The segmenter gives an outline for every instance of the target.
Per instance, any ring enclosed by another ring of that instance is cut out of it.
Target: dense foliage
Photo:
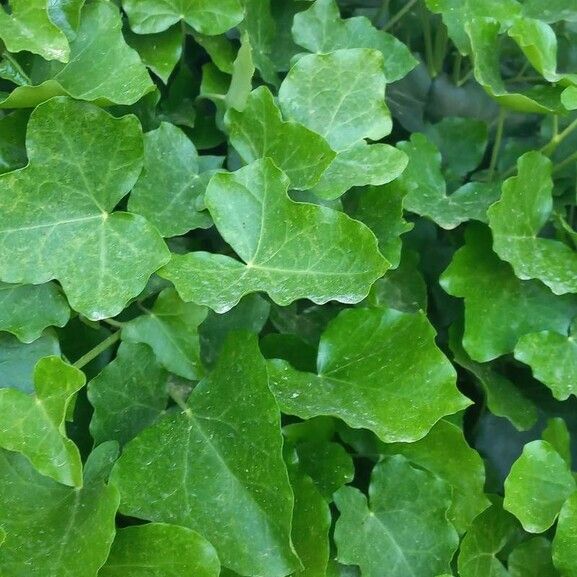
[[[0,576],[5,577],[284,577],[577,577],[577,483],[571,468],[577,430],[577,3],[573,0],[27,0],[7,0],[0,7]]]

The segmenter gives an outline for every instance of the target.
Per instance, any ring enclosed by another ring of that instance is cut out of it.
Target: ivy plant
[[[577,4],[575,0],[18,0],[0,1],[0,577],[577,577],[577,344]]]

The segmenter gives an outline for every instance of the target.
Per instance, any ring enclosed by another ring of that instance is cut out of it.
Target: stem
[[[463,86],[473,75],[474,73],[474,68],[471,68],[465,75],[457,84],[458,88],[459,87]]]
[[[121,333],[122,332],[118,331],[113,333],[77,360],[73,365],[75,368],[81,369],[97,357],[107,349],[114,344],[120,339]]]
[[[388,11],[390,2],[390,0],[382,0],[381,5],[374,17],[373,16],[372,22],[376,27],[380,27],[380,23]]]
[[[447,29],[442,22],[438,28],[435,36],[434,51],[434,66],[436,74],[443,70],[443,66],[447,52],[448,40],[448,36]]]
[[[109,319],[102,319],[101,322],[103,322],[113,327],[118,328],[122,328],[126,324],[123,322],[121,322],[111,318]]]
[[[558,172],[564,168],[568,165],[575,161],[577,161],[577,152],[574,152],[563,160],[557,164],[553,167],[552,172],[554,173]]]
[[[387,23],[383,28],[383,32],[389,30],[396,25],[398,21],[402,19],[405,15],[407,13],[411,10],[418,0],[408,0],[405,6],[396,13]]]
[[[453,84],[458,85],[460,80],[461,72],[462,58],[462,54],[458,51],[457,51],[453,68]]]
[[[502,142],[504,127],[504,123],[506,115],[505,109],[501,108],[499,114],[496,133],[495,140],[491,156],[490,164],[489,169],[489,181],[492,182],[493,180]]]
[[[185,398],[183,397],[182,390],[178,387],[172,385],[168,385],[167,390],[168,394],[176,404],[183,412],[189,416],[192,414],[190,407],[187,406]]]
[[[540,149],[540,152],[549,157],[556,149],[577,127],[577,119],[570,124],[560,133],[554,133],[549,142]]]
[[[419,2],[419,16],[423,30],[423,34],[425,51],[425,58],[429,74],[433,79],[436,75],[435,67],[432,37],[430,20],[425,6],[423,2]]]

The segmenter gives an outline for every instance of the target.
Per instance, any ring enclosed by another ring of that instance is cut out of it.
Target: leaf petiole
[[[92,349],[78,359],[73,365],[76,369],[81,369],[101,354],[107,349],[114,344],[120,340],[121,331],[116,331],[108,337],[102,341]]]

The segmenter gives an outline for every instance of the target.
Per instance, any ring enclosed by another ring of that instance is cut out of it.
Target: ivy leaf
[[[26,51],[41,55],[46,61],[55,59],[67,63],[70,53],[68,42],[64,33],[51,20],[46,0],[10,0],[10,12],[8,13],[4,8],[0,9],[0,38],[4,43],[8,51],[14,52]]]
[[[174,283],[183,300],[206,305],[218,312],[225,312],[237,304],[243,295],[264,289],[277,304],[286,305],[299,298],[307,298],[319,304],[332,300],[349,303],[358,302],[366,296],[370,285],[388,269],[388,263],[378,252],[374,235],[365,226],[343,214],[328,208],[291,201],[286,194],[289,184],[288,178],[268,159],[262,159],[232,174],[216,174],[210,182],[205,200],[218,230],[246,264],[227,256],[201,252],[173,256],[171,262],[158,273]]]
[[[390,309],[356,309],[342,311],[328,326],[320,340],[316,375],[295,370],[286,361],[276,360],[269,362],[270,385],[283,412],[307,419],[319,415],[337,416],[354,428],[366,428],[373,431],[385,442],[410,442],[423,437],[442,416],[457,412],[470,404],[469,400],[458,392],[455,386],[455,370],[434,343],[435,332],[423,313],[408,314]]]
[[[105,562],[115,531],[115,516],[118,505],[118,493],[114,487],[105,485],[100,474],[86,479],[82,489],[67,487],[39,474],[21,455],[0,450],[0,508],[2,512],[2,525],[7,537],[0,550],[0,573],[13,577],[30,577],[37,574],[46,577],[59,577],[72,574],[76,577],[96,577],[99,569]],[[92,470],[100,454],[98,448],[88,459],[86,471]]]
[[[503,510],[498,502],[479,515],[475,520],[461,543],[458,561],[458,568],[460,577],[477,577],[483,575],[494,577],[510,577],[510,575],[498,558],[499,553],[509,545],[518,534],[519,530],[517,521],[511,514]]]
[[[27,393],[34,392],[33,374],[36,363],[43,357],[60,355],[59,341],[53,331],[47,330],[37,339],[29,344],[24,344],[10,334],[0,334],[0,365],[2,369],[0,373],[0,388],[15,388]]]
[[[388,83],[393,82],[405,77],[418,63],[407,47],[395,37],[374,27],[368,18],[362,16],[345,19],[341,19],[337,3],[333,0],[316,0],[309,9],[295,15],[292,33],[296,43],[313,53],[329,53],[340,49],[359,48],[367,48],[379,50],[383,54],[385,75]]]
[[[335,532],[335,540],[338,551],[337,559],[342,563],[359,565],[364,576],[373,577],[383,574],[384,569],[390,577],[427,577],[448,570],[451,559],[458,546],[458,535],[446,518],[446,513],[451,501],[451,489],[446,483],[427,472],[413,468],[403,456],[395,456],[383,460],[373,468],[369,490],[369,506],[364,495],[357,488],[345,487],[336,492],[335,501],[341,515],[337,521]],[[419,546],[414,548],[417,537]]]
[[[553,565],[552,560],[551,544],[546,538],[540,537],[535,537],[516,546],[509,556],[507,561],[509,573],[513,577],[560,577]]]
[[[122,34],[122,22],[117,8],[109,2],[95,1],[86,4],[82,10],[80,24],[76,37],[70,44],[70,57],[67,64],[52,63],[48,66],[37,65],[34,69],[33,84],[16,87],[9,95],[0,93],[0,108],[23,108],[32,107],[55,96],[70,96],[76,99],[94,101],[98,104],[133,104],[144,95],[155,88],[144,65],[136,52],[127,45]]]
[[[155,0],[123,0],[122,5],[128,16],[130,25],[133,31],[140,34],[146,34],[162,32],[177,22],[183,20],[193,28],[202,34],[215,35],[223,33],[240,23],[243,18],[243,9],[239,0],[219,0],[217,4],[212,0],[196,0],[192,2],[185,0],[165,0],[160,4]]]
[[[162,122],[158,128],[144,135],[144,168],[129,197],[128,209],[147,218],[159,231],[165,237],[182,235],[192,229],[210,227],[212,222],[207,213],[202,211],[200,199],[206,188],[206,181],[201,178],[197,151],[193,144],[179,128],[170,123]]]
[[[545,331],[524,335],[519,341],[515,349],[515,358],[530,366],[535,377],[551,389],[555,398],[565,400],[572,394],[577,396],[577,346],[574,341],[575,323],[573,323],[570,336],[566,336],[552,331]]]
[[[37,363],[34,373],[35,395],[33,396],[13,388],[0,389],[0,447],[23,454],[39,472],[63,484],[77,487],[82,484],[82,466],[78,449],[74,443],[66,437],[64,422],[68,407],[74,395],[85,383],[84,373],[65,363],[59,357],[45,357]]]
[[[197,530],[214,544],[224,565],[241,574],[283,576],[300,568],[290,542],[290,528],[293,504],[293,498],[281,452],[282,441],[278,408],[268,388],[266,366],[258,350],[255,336],[238,333],[225,343],[215,370],[194,389],[185,412],[171,412],[141,433],[127,445],[112,474],[113,483],[119,488],[121,495],[121,511],[125,514],[155,521],[168,522]]]
[[[252,47],[248,36],[246,33],[241,36],[241,44],[236,57],[233,63],[233,70],[229,88],[224,100],[226,108],[232,108],[238,110],[243,110],[252,89],[252,78],[255,72],[255,68],[252,56]]]
[[[551,162],[539,152],[533,151],[523,155],[518,162],[518,175],[510,178],[504,183],[502,197],[489,211],[489,223],[493,233],[495,252],[504,260],[512,264],[516,275],[522,279],[539,279],[558,295],[577,291],[577,254],[562,242],[537,236],[549,218],[553,208],[552,193]]]
[[[75,38],[80,19],[81,11],[86,0],[52,0],[48,5],[48,13],[51,21],[66,34],[67,38],[71,39]]]
[[[95,410],[90,423],[90,432],[97,445],[107,440],[116,440],[121,446],[132,439],[142,430],[153,423],[165,410],[167,402],[167,373],[156,360],[154,353],[148,346],[141,344],[132,344],[124,342],[120,345],[115,359],[105,367],[101,373],[88,383],[88,398]]]
[[[349,149],[343,151],[338,154],[322,175],[319,181],[311,190],[314,194],[323,199],[332,200],[342,196],[346,191],[355,186],[376,185],[382,185],[390,182],[397,178],[406,168],[408,160],[406,154],[396,148],[389,145],[380,143],[369,145],[364,141],[360,141]]]
[[[381,449],[384,455],[401,454],[417,466],[426,469],[453,487],[452,503],[448,511],[448,518],[460,533],[464,533],[469,527],[474,518],[490,505],[484,493],[485,475],[484,464],[478,453],[468,445],[460,428],[444,419],[435,424],[426,437],[411,444],[399,443],[382,445]]]
[[[197,380],[204,374],[200,359],[200,345],[198,333],[198,327],[205,320],[208,310],[193,303],[184,303],[173,288],[167,288],[162,291],[157,298],[151,311],[134,319],[125,325],[122,330],[122,339],[131,343],[145,343],[153,349],[160,363],[169,371],[190,380]]]
[[[577,9],[572,0],[552,0],[545,5],[539,0],[526,0],[523,5],[523,12],[526,17],[531,18],[536,18],[548,23],[552,23],[564,20],[571,22],[577,21]]]
[[[23,167],[27,164],[27,160],[25,146],[26,126],[29,120],[29,116],[26,111],[17,111],[0,118],[0,174],[19,168]]]
[[[281,85],[278,96],[280,106],[284,116],[297,121],[326,138],[331,147],[337,151],[345,150],[364,138],[379,140],[390,133],[392,126],[391,116],[384,99],[386,81],[383,69],[384,61],[382,54],[375,50],[361,48],[355,49],[338,50],[327,54],[313,54],[304,56],[295,63]]]
[[[440,282],[446,292],[465,299],[465,332],[462,345],[473,360],[485,362],[513,351],[519,338],[525,334],[546,329],[563,333],[567,331],[569,324],[577,309],[577,300],[572,296],[556,297],[540,283],[533,281],[522,281],[517,278],[509,265],[500,261],[491,249],[491,239],[487,229],[479,225],[469,227],[465,234],[466,244],[455,253],[451,263],[442,275]],[[509,222],[515,219],[508,215]]]
[[[49,326],[65,326],[70,316],[70,311],[66,300],[57,286],[53,282],[39,285],[19,285],[0,283],[0,329],[11,333],[24,343],[29,343],[40,337],[45,328]]]
[[[4,193],[0,197],[0,277],[4,282],[41,284],[55,277],[62,284],[71,307],[93,320],[114,316],[124,308],[128,300],[141,292],[151,274],[168,260],[168,252],[156,230],[141,216],[111,211],[132,187],[140,171],[142,150],[140,126],[134,117],[115,119],[95,106],[57,97],[40,106],[33,112],[28,126],[27,145],[30,162],[25,169],[0,175],[0,186]]]
[[[577,574],[577,568],[575,565],[575,560],[577,553],[577,492],[574,492],[566,501],[560,511],[554,540],[553,541],[553,562],[555,566],[561,573],[565,577],[575,577]]]
[[[145,574],[166,577],[182,577],[186,575],[194,575],[200,577],[219,577],[220,565],[216,552],[211,544],[199,534],[185,527],[160,523],[151,523],[145,525],[124,527],[117,532],[108,559],[98,573],[98,577],[141,577]]]
[[[560,417],[555,417],[547,421],[547,425],[542,434],[542,439],[548,442],[565,461],[570,468],[571,466],[572,457],[571,454],[571,440],[570,433],[564,419]]]
[[[542,533],[552,526],[564,502],[576,489],[576,484],[572,474],[566,462],[547,441],[537,440],[524,445],[522,454],[512,466],[509,474],[505,482],[505,491],[504,508],[515,515],[521,523],[526,531],[533,533]],[[536,494],[539,498],[535,499]]]
[[[335,154],[323,138],[299,123],[292,121],[285,122],[268,88],[262,86],[252,91],[242,112],[232,109],[228,111],[225,119],[231,143],[245,162],[250,163],[261,158],[270,157],[278,167],[284,171],[291,181],[291,187],[297,189],[306,189],[314,186],[335,157]]]
[[[149,68],[166,84],[175,67],[180,59],[182,54],[183,40],[183,32],[180,26],[174,26],[160,33],[148,35],[137,34],[126,31],[125,36],[128,45],[137,51],[143,63]]]
[[[436,146],[423,134],[414,133],[409,142],[401,142],[397,146],[408,155],[409,161],[407,168],[398,180],[398,185],[403,188],[406,194],[404,204],[406,209],[422,216],[427,216],[442,227],[449,230],[468,220],[484,220],[486,211],[499,195],[497,187],[482,183],[469,183],[456,191],[452,195],[447,195],[446,183],[441,171],[441,156]]]

